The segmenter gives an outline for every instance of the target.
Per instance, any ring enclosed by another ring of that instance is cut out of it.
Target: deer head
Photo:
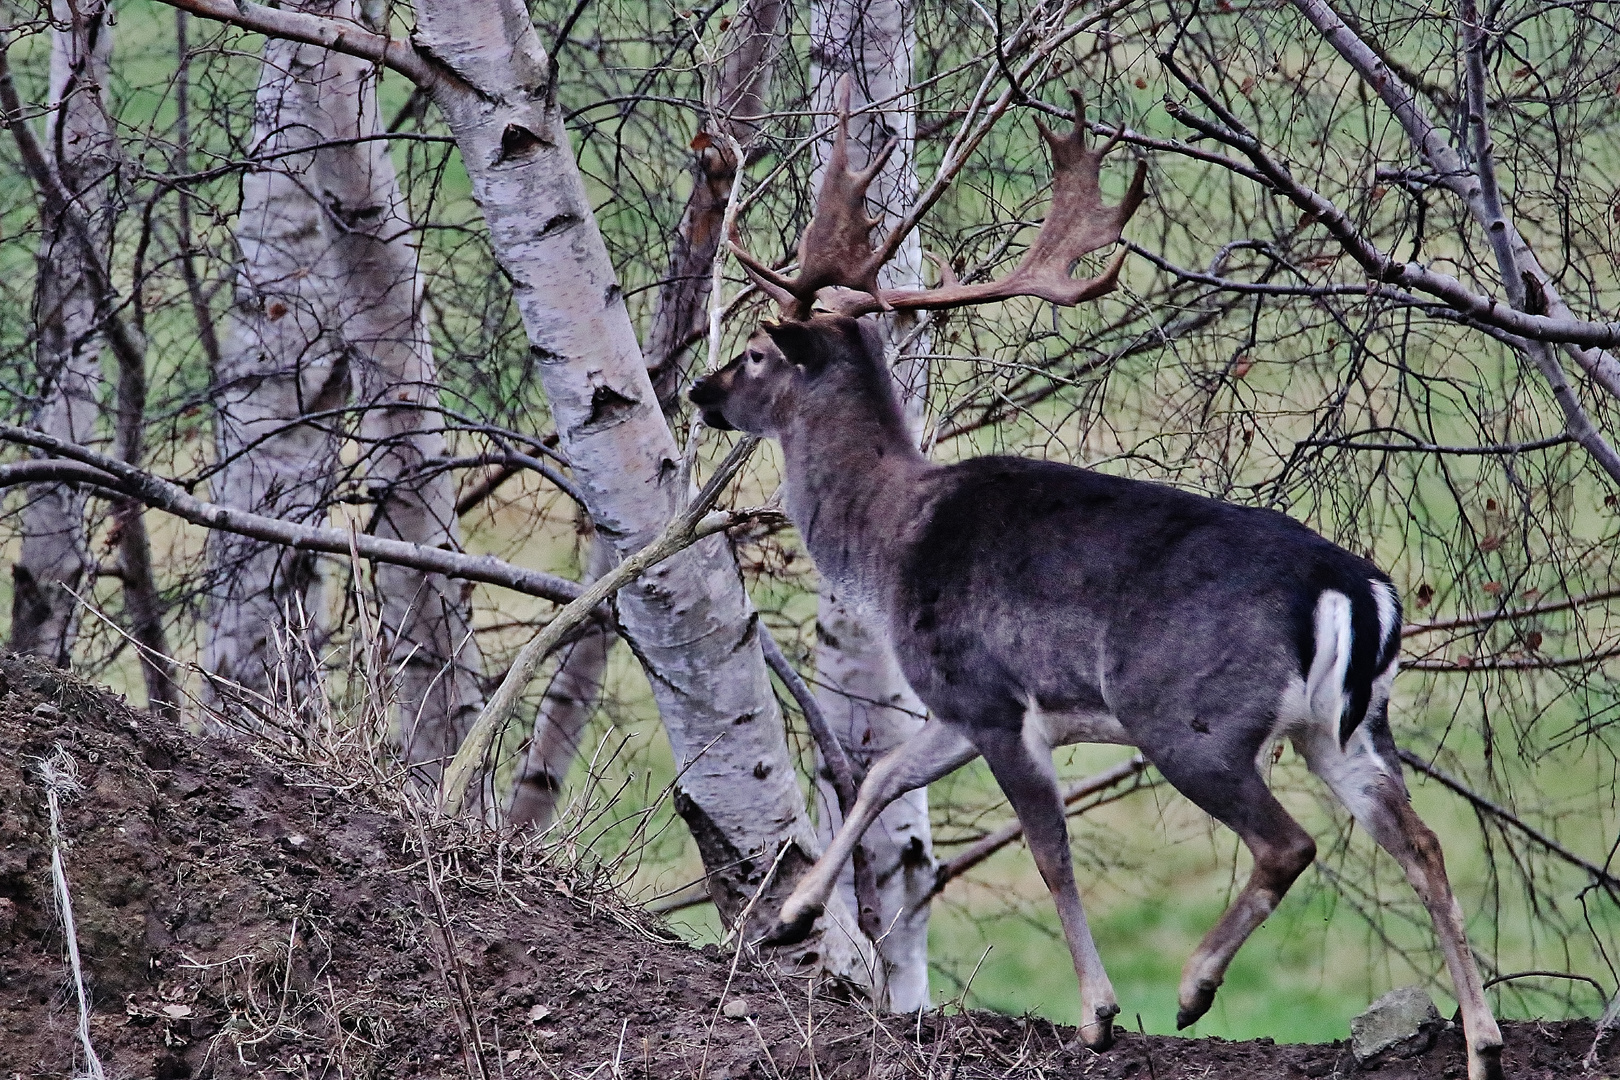
[[[1098,276],[1077,281],[1070,272],[1078,257],[1119,241],[1123,227],[1143,200],[1146,166],[1139,161],[1126,195],[1118,206],[1104,206],[1100,192],[1100,164],[1122,137],[1122,126],[1098,149],[1087,146],[1083,101],[1078,91],[1071,91],[1075,108],[1074,129],[1059,137],[1037,119],[1036,124],[1053,157],[1053,196],[1047,217],[1020,264],[1002,279],[963,285],[941,260],[942,284],[930,289],[882,289],[877,283],[877,271],[895,252],[904,236],[897,230],[875,249],[869,237],[879,222],[866,214],[865,197],[868,186],[895,147],[892,139],[863,171],[851,171],[848,162],[848,123],[851,86],[847,75],[838,88],[838,127],[812,219],[800,239],[798,276],[789,278],[762,263],[743,248],[734,234],[730,246],[755,282],[778,302],[784,319],[806,320],[818,299],[830,310],[852,316],[876,311],[946,309],[1030,295],[1067,307],[1105,294],[1114,288],[1126,253],[1122,249]]]
[[[848,416],[851,397],[902,433],[906,428],[886,365],[882,331],[870,320],[860,320],[837,314],[816,314],[802,320],[767,322],[751,336],[744,351],[725,367],[696,381],[689,399],[700,409],[705,425],[722,430],[740,430],[760,436],[780,437],[796,417],[808,414]]]

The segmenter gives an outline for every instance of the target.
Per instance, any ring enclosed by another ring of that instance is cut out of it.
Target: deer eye
[[[749,349],[746,354],[747,363],[752,367],[757,367],[762,366],[765,358],[764,354],[756,350]]]

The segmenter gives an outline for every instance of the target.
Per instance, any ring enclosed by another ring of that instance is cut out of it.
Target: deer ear
[[[780,322],[765,322],[762,327],[775,345],[790,362],[813,373],[818,372],[824,366],[826,358],[826,345],[816,327],[809,323],[791,320]]]

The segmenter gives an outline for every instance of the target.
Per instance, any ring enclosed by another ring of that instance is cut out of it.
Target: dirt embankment
[[[75,1075],[84,1063],[64,935],[52,884],[50,819],[42,764],[60,749],[76,770],[79,791],[63,793],[60,828],[84,977],[92,1003],[89,1038],[115,1080],[212,1076],[561,1078],[916,1077],[1277,1078],[1347,1076],[1353,1067],[1343,1046],[1291,1046],[1125,1035],[1107,1055],[1061,1049],[1073,1033],[1040,1021],[958,1012],[878,1021],[862,1005],[808,994],[804,983],[734,966],[715,949],[693,950],[543,856],[463,834],[456,825],[414,824],[363,785],[238,744],[193,738],[70,676],[29,661],[0,655],[0,1080]],[[1520,1079],[1578,1076],[1594,1037],[1592,1023],[1506,1024],[1508,1076]],[[1464,1076],[1460,1036],[1447,1031],[1429,1053],[1361,1074],[1379,1080]],[[1620,1046],[1608,1046],[1597,1075],[1620,1073]]]

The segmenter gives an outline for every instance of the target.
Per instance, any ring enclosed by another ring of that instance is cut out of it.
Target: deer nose
[[[719,404],[724,395],[714,380],[712,376],[705,376],[694,383],[688,395],[690,402],[700,407],[705,407]]]

